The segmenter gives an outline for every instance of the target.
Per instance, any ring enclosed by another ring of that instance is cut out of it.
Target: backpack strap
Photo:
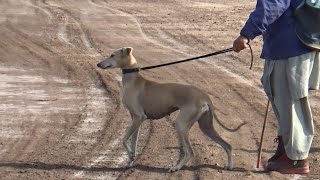
[[[297,22],[296,33],[298,37],[301,41],[303,43],[309,47],[311,47],[315,49],[320,49],[320,0],[303,0],[303,1],[294,11],[295,18]]]

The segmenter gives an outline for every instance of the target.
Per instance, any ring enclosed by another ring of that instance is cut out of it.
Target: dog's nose
[[[101,62],[97,64],[97,68],[98,67],[102,69],[110,68],[112,66],[110,65],[106,65],[106,63],[105,62]]]

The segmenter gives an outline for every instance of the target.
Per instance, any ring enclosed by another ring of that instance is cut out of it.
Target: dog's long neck
[[[127,84],[131,84],[129,83],[134,82],[138,79],[140,79],[143,77],[138,73],[140,72],[133,72],[129,73],[126,73],[122,75],[122,83],[124,87]],[[129,65],[122,69],[132,69],[139,68],[138,64],[136,62],[134,58],[134,63],[133,63]]]

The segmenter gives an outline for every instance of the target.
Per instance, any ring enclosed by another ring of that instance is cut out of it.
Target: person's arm
[[[249,41],[262,34],[267,30],[268,26],[278,19],[290,6],[291,0],[257,0],[257,2],[256,9],[250,14],[249,18],[244,26],[240,32],[240,36],[234,41],[234,44],[233,49],[237,52],[241,51],[242,49],[246,48],[246,43]]]

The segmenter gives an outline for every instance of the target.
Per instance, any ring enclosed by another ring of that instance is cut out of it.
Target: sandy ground
[[[121,77],[120,70],[103,71],[96,68],[96,63],[115,49],[126,46],[131,46],[140,65],[145,66],[168,62],[213,52],[230,47],[255,4],[255,0],[238,0],[234,1],[218,0],[213,1],[205,0],[190,1],[185,0],[0,0],[0,172],[0,179],[184,179],[320,179],[320,147],[318,134],[320,114],[320,99],[319,92],[312,92],[310,98],[312,104],[316,133],[310,155],[311,174],[305,176],[297,175],[285,175],[256,168],[257,152],[267,100],[260,85],[260,79],[263,61],[259,59],[261,39],[257,38],[251,43],[254,51],[255,59],[253,70],[249,70],[250,52],[246,50],[239,54],[230,53],[187,63],[141,72],[146,78],[160,82],[173,82],[195,85],[208,93],[213,101],[217,115],[226,126],[232,128],[243,122],[249,123],[236,132],[230,133],[217,126],[219,133],[233,146],[234,170],[230,171],[222,170],[227,161],[226,155],[222,148],[210,140],[200,132],[197,124],[191,129],[190,136],[195,155],[180,171],[173,173],[166,173],[179,160],[181,149],[174,128],[175,114],[157,121],[147,121],[142,125],[139,142],[139,155],[132,168],[126,170],[127,157],[121,141],[131,119],[121,103]],[[276,144],[272,141],[276,136],[276,126],[273,113],[269,110],[262,157],[264,162],[273,155]]]

